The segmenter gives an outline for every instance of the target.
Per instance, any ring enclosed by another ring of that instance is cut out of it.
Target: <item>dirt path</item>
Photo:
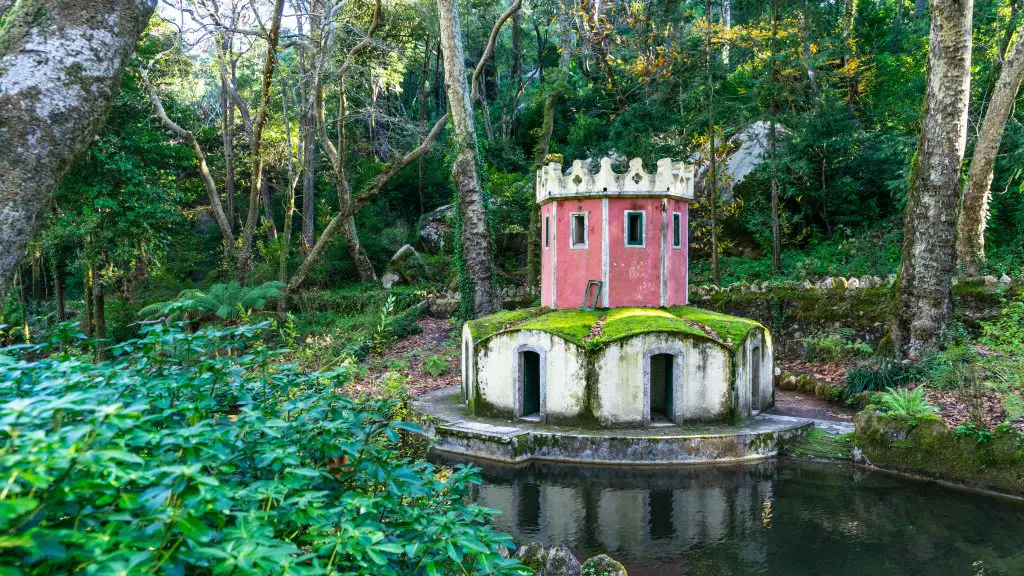
[[[451,386],[457,386],[460,382],[460,361],[457,344],[452,344],[450,337],[452,330],[447,320],[428,317],[424,317],[417,322],[420,332],[394,342],[382,354],[375,354],[368,358],[366,363],[368,370],[356,378],[354,387],[357,393],[370,396],[378,395],[386,380],[397,375],[408,378],[406,386],[411,396],[415,397],[430,391]],[[443,371],[435,376],[428,371],[426,365],[429,359],[439,362],[438,357],[444,357],[447,363]]]
[[[810,395],[795,391],[783,390],[776,389],[775,394],[776,405],[767,413],[789,416],[793,416],[821,420],[844,421],[851,421],[855,411],[839,403],[831,403],[816,396]]]

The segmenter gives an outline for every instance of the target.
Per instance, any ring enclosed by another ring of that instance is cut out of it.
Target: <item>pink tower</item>
[[[542,275],[541,305],[557,309],[577,308],[583,305],[603,308],[624,307],[662,307],[686,304],[688,287],[688,201],[693,199],[693,168],[685,163],[662,159],[658,161],[656,174],[645,173],[640,158],[630,160],[628,172],[621,174],[613,172],[611,158],[601,159],[599,173],[591,175],[580,160],[575,161],[569,173],[563,176],[561,164],[552,163],[538,170],[536,192],[541,211]]]

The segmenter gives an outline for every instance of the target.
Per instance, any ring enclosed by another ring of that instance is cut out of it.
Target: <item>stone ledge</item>
[[[776,456],[782,446],[802,436],[816,425],[813,420],[768,414],[758,415],[737,426],[712,425],[702,426],[684,426],[670,425],[641,429],[589,430],[562,428],[524,421],[509,422],[502,420],[469,417],[462,413],[458,386],[431,392],[414,400],[412,406],[434,424],[426,426],[425,434],[433,440],[436,451],[514,464],[535,460],[605,464],[666,465],[738,462]]]

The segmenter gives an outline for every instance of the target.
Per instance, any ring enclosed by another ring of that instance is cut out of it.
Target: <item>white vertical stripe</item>
[[[608,199],[604,198],[602,201],[602,278],[603,285],[602,296],[602,307],[609,308],[609,268],[610,264],[609,257],[609,220]]]
[[[668,221],[667,200],[663,199],[661,203],[661,261],[660,300],[660,306],[665,307],[667,304],[667,274],[668,240]]]
[[[557,212],[558,202],[551,202],[551,225],[548,226],[551,233],[552,245],[551,260],[552,264],[551,269],[551,308],[557,308],[557,279],[558,275],[557,260],[558,237]]]

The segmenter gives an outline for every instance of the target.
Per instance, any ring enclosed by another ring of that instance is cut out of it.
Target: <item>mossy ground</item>
[[[751,330],[763,327],[755,321],[689,306],[678,306],[669,308],[618,308],[587,311],[577,309],[557,310],[540,307],[500,312],[469,323],[471,333],[478,341],[504,331],[527,330],[538,330],[557,336],[583,348],[595,350],[632,336],[649,333],[676,333],[714,341],[730,349],[742,342]],[[593,327],[603,316],[604,324],[599,334],[593,337]]]
[[[1011,430],[999,430],[987,435],[968,434],[959,435],[934,417],[912,418],[879,414],[872,411],[863,411],[855,417],[857,427],[854,442],[867,462],[878,467],[1017,494],[1024,494],[1024,437]]]
[[[791,456],[824,460],[852,460],[852,434],[837,435],[818,428],[813,428],[805,435],[787,448],[786,453]]]

